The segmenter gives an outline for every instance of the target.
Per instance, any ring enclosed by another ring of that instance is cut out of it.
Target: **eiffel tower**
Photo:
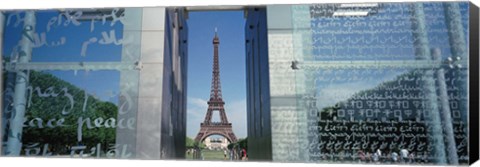
[[[208,107],[204,122],[200,124],[200,130],[195,139],[195,141],[201,142],[207,137],[211,135],[219,135],[223,136],[232,143],[238,141],[232,129],[232,124],[228,122],[227,115],[226,117],[224,106],[225,103],[222,98],[220,79],[219,63],[218,52],[219,39],[217,35],[217,30],[215,27],[215,35],[213,39],[214,50],[213,69],[212,79],[211,86],[210,98],[208,102]],[[211,120],[213,111],[219,111],[221,122],[212,122]]]

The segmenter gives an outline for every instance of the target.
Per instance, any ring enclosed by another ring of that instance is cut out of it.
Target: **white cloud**
[[[225,108],[227,116],[229,122],[232,123],[233,129],[234,132],[237,138],[243,138],[247,137],[247,126],[246,99],[242,99],[244,100],[236,100],[226,104]]]
[[[206,100],[200,98],[188,97],[187,100],[187,136],[192,138],[196,137],[196,136],[199,131],[200,127],[200,123],[204,120],[208,105]]]
[[[317,96],[317,100],[320,108],[321,108],[334,105],[339,102],[345,100],[349,98],[356,93],[362,90],[365,90],[370,89],[376,86],[376,85],[377,84],[369,82],[361,81],[360,82],[356,82],[340,83],[332,84],[325,87],[319,91],[319,95]]]
[[[398,75],[404,74],[400,70],[399,72],[395,72],[388,75],[382,75],[372,80],[364,80],[353,82],[337,83],[331,84],[322,88],[317,96],[317,102],[318,106],[316,107],[322,108],[335,105],[337,103],[346,100],[354,95],[354,94],[359,92],[359,91],[372,89],[374,88],[383,82],[388,81],[394,80]]]
[[[208,107],[207,100],[206,100],[199,98],[188,97],[188,103],[190,103],[196,106],[200,107],[204,107],[206,109]]]

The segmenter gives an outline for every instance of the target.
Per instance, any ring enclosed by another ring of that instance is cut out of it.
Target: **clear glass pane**
[[[468,74],[467,34],[468,36],[468,3],[381,3],[292,5],[292,32],[294,60],[291,64],[296,66],[295,75],[299,121],[299,127],[305,127],[308,135],[296,138],[308,146],[306,160],[317,162],[407,163],[422,164],[468,164],[467,142],[468,94],[467,84]]]
[[[135,141],[131,139],[136,130],[136,118],[138,102],[138,83],[139,73],[137,68],[140,55],[139,51],[141,31],[131,31],[141,26],[141,9],[117,9],[108,9],[15,11],[5,12],[5,21],[3,51],[3,80],[2,141],[2,155],[9,156],[50,156],[73,157],[116,158],[134,158]]]

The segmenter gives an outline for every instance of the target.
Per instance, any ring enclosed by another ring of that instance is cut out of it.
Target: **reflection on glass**
[[[343,73],[351,74],[355,73],[362,78],[352,77],[341,77],[347,80],[323,81],[317,82],[318,97],[316,102],[318,109],[318,123],[319,143],[323,148],[315,151],[325,153],[326,156],[315,157],[321,160],[329,159],[328,155],[340,152],[343,154],[354,155],[373,153],[378,149],[385,152],[385,156],[382,161],[393,161],[388,156],[394,152],[399,155],[401,150],[406,149],[411,155],[409,162],[427,163],[434,162],[437,154],[433,152],[435,141],[432,141],[431,136],[434,131],[433,123],[430,117],[435,116],[430,112],[432,108],[428,102],[428,95],[421,86],[425,81],[421,70],[411,70],[402,72],[382,70],[349,70]],[[464,143],[466,139],[462,117],[458,110],[458,101],[462,99],[451,91],[450,96],[445,97],[439,96],[435,98],[448,98],[450,102],[440,107],[449,107],[452,112],[451,118],[455,139],[454,143]],[[457,148],[460,155],[466,155],[467,147],[463,144],[458,144]],[[452,76],[455,70],[447,70],[445,80],[454,80],[459,78]],[[447,84],[447,90],[458,90],[457,85]],[[336,145],[326,144],[333,139],[342,144]],[[346,156],[344,160],[355,161],[354,156]],[[322,77],[328,76],[330,72],[320,73]],[[466,162],[466,157],[461,157],[460,162]],[[447,123],[445,119],[441,118],[442,122]],[[453,141],[443,141],[447,144]]]
[[[297,106],[305,112],[308,132],[307,139],[298,139],[308,141],[308,160],[315,162],[405,163],[420,164],[468,164],[467,114],[468,110],[467,70],[468,56],[466,56],[468,28],[468,3],[366,3],[364,4],[323,4],[307,6],[297,5],[292,6],[294,46],[295,59],[301,61],[296,64],[300,70],[296,70],[297,94],[302,96]]]
[[[85,147],[85,156],[110,157],[114,155],[108,155],[111,145],[115,143],[115,129],[119,126],[125,126],[120,124],[117,120],[118,108],[118,94],[119,73],[115,71],[98,71],[86,73],[82,72],[78,72],[75,76],[73,71],[30,71],[29,76],[29,84],[27,88],[26,104],[26,108],[23,125],[23,132],[21,136],[22,146],[20,155],[31,156],[36,156],[63,155],[68,156],[74,153],[77,154],[76,149],[80,151],[81,147]],[[14,94],[11,89],[7,89],[4,97],[7,102],[12,101],[10,95]],[[5,117],[15,117],[15,111],[10,108],[5,111]],[[101,78],[105,79],[105,83],[95,88],[89,84],[94,84]],[[12,103],[7,103],[6,106],[12,105]],[[5,129],[9,130],[8,123]]]
[[[119,9],[109,9],[93,10],[71,10],[55,11],[51,10],[43,11],[35,11],[34,13],[36,20],[33,27],[34,31],[27,36],[24,32],[25,11],[14,11],[6,12],[4,36],[4,40],[9,42],[4,43],[4,56],[15,57],[20,51],[21,43],[19,43],[20,39],[25,36],[32,41],[33,52],[31,58],[31,62],[77,62],[120,61],[121,57],[121,45],[125,42],[132,42],[127,39],[123,39],[122,34],[123,22],[122,15],[124,11]]]
[[[121,116],[122,107],[134,105],[123,100],[126,95],[120,95],[120,78],[121,70],[127,69],[124,64],[114,63],[121,61],[123,44],[133,42],[122,38],[124,9],[91,9],[89,10],[58,10],[36,11],[9,11],[5,13],[4,45],[2,55],[4,65],[3,74],[3,90],[2,135],[3,144],[2,155],[11,156],[53,156],[110,158],[117,157],[122,148],[116,143],[117,129],[135,129],[134,122]]]
[[[378,3],[299,5],[267,7],[282,13],[268,13],[268,17],[291,15],[289,22],[270,21],[268,33],[268,59],[270,95],[271,109],[271,127],[272,159],[276,161],[317,162],[344,162],[408,164],[467,164],[469,160],[468,149],[468,65],[468,2],[444,2],[438,3]],[[155,12],[166,12],[165,25],[144,24],[156,28],[154,32],[141,24],[125,24],[125,9],[92,9],[87,10],[29,11],[6,11],[3,50],[3,87],[2,126],[3,155],[16,156],[51,156],[126,158],[164,158],[184,148],[184,128],[176,114],[183,115],[184,89],[178,84],[185,75],[177,72],[184,68],[182,60],[186,60],[186,42],[185,26],[174,26],[186,23],[182,10],[164,9]],[[131,19],[136,21],[147,16],[137,10],[131,10]],[[249,125],[264,125],[253,116]],[[138,62],[141,54],[145,64]],[[140,42],[146,51],[140,51]],[[137,115],[142,122],[137,124]],[[150,34],[159,35],[151,38]]]

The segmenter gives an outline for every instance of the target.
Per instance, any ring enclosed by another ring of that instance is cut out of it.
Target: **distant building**
[[[223,137],[218,138],[208,137],[202,142],[207,146],[205,147],[211,150],[227,149],[227,147],[230,143],[227,138]]]

